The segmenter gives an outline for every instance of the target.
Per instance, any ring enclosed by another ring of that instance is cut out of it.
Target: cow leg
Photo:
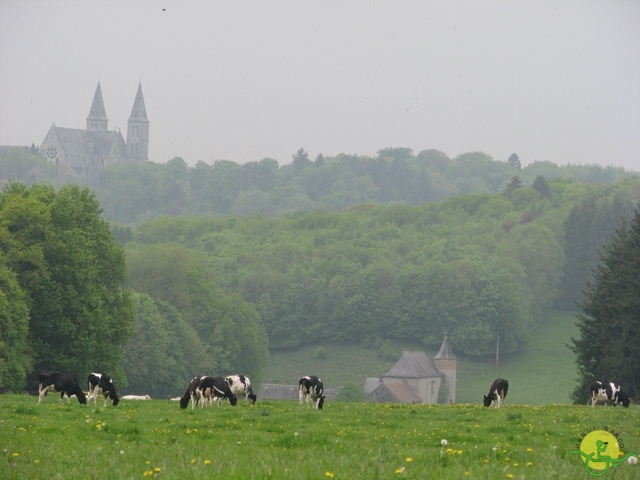
[[[40,384],[39,387],[39,398],[38,403],[40,404],[44,397],[46,396],[47,392],[47,388],[42,388],[42,384]]]

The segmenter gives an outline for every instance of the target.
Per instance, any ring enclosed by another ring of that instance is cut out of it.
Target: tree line
[[[410,148],[383,148],[374,156],[340,154],[334,157],[318,155],[312,160],[308,152],[301,148],[292,155],[291,163],[280,165],[277,160],[267,158],[241,165],[227,160],[218,160],[211,164],[199,161],[191,168],[183,158],[176,157],[164,164],[152,163],[120,163],[107,168],[100,177],[91,179],[89,186],[94,189],[105,217],[110,221],[120,224],[134,224],[160,215],[245,215],[276,216],[294,211],[309,211],[319,209],[338,211],[358,204],[371,202],[419,205],[462,194],[483,193],[497,193],[520,186],[533,186],[544,193],[545,181],[558,178],[589,184],[607,184],[634,175],[621,168],[580,165],[559,166],[550,162],[536,161],[523,168],[516,153],[506,161],[499,161],[482,152],[467,152],[450,159],[445,153],[432,149],[424,150],[415,155]],[[84,180],[74,170],[52,164],[25,150],[14,150],[0,161],[0,180],[10,179],[29,184],[36,182],[59,186]]]

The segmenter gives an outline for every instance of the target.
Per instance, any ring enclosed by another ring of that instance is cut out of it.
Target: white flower
[[[630,465],[634,465],[638,463],[638,458],[635,456],[629,456],[627,459],[627,463]]]
[[[449,442],[445,439],[442,439],[440,443],[441,443],[442,446],[446,446],[448,443]]]

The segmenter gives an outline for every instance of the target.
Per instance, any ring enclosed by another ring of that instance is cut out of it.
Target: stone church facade
[[[65,128],[52,125],[38,150],[39,154],[50,162],[68,168],[75,173],[82,183],[93,185],[101,183],[102,175],[105,168],[118,162],[129,161],[143,162],[148,160],[149,136],[149,125],[141,83],[138,87],[131,114],[128,120],[127,137],[126,143],[120,131],[108,130],[108,119],[106,115],[100,82],[98,83],[86,123],[86,129]]]

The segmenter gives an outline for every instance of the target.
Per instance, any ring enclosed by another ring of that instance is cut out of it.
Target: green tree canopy
[[[0,196],[0,247],[7,265],[14,273],[25,295],[30,314],[28,339],[35,372],[46,370],[62,370],[77,374],[95,370],[104,370],[121,382],[125,382],[121,367],[122,347],[128,339],[134,316],[129,294],[121,288],[125,277],[125,262],[123,248],[114,242],[109,226],[101,216],[98,204],[90,190],[74,186],[64,186],[57,192],[51,187],[37,184],[27,188],[24,184],[11,183],[6,187]],[[35,373],[28,378],[31,385],[35,383]]]

